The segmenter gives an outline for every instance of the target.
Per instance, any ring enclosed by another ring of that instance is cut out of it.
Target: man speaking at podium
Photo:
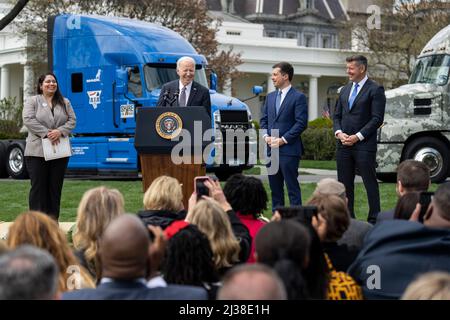
[[[164,84],[161,90],[157,106],[172,106],[176,107],[193,106],[204,106],[209,115],[210,114],[211,102],[208,88],[201,85],[193,80],[195,75],[195,62],[193,58],[187,56],[183,56],[177,62],[177,66],[176,71],[179,77],[179,80],[175,80]]]

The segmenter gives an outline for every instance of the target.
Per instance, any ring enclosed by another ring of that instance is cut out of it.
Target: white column
[[[313,120],[317,118],[318,118],[318,81],[319,75],[310,75],[309,82],[309,98],[308,107],[309,121]]]
[[[232,85],[231,81],[229,77],[227,77],[224,82],[223,94],[227,96],[232,96]]]
[[[9,86],[10,80],[9,73],[9,69],[7,65],[2,65],[4,66],[1,66],[1,80],[0,95],[0,99],[5,99],[3,98],[9,97]]]
[[[275,86],[273,85],[272,78],[272,74],[269,74],[267,80],[267,93],[269,93],[275,90]]]
[[[29,64],[24,64],[23,67],[24,67],[23,82],[23,90],[24,100],[28,98],[29,96],[33,95],[34,89],[34,78],[33,69],[31,65]]]

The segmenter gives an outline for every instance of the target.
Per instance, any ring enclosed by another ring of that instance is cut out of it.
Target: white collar
[[[285,96],[290,89],[291,89],[292,85],[290,85],[280,90],[282,94],[282,96]]]
[[[179,82],[179,89],[180,93],[182,89],[184,87],[186,87],[186,91],[189,92],[190,92],[193,82],[193,81],[188,84],[189,85],[184,86],[181,82],[180,80]]]
[[[364,78],[359,82],[358,81],[359,88],[362,88],[364,84],[365,84],[368,79],[367,73]],[[354,81],[352,87],[354,87],[356,83]]]
[[[103,277],[100,282],[101,284],[108,283],[112,283],[116,281],[116,279],[111,278],[107,277]],[[138,278],[131,281],[133,282],[140,283],[146,285],[147,283],[145,279],[146,278]]]

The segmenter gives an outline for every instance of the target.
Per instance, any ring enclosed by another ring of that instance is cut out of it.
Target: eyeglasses
[[[57,83],[56,80],[47,80],[43,82],[46,83],[52,83],[56,84]]]

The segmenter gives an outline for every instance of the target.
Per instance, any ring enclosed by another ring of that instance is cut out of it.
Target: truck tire
[[[8,142],[4,141],[0,141],[0,178],[6,178],[8,177],[8,173],[6,169],[6,163],[8,146]]]
[[[8,147],[6,166],[7,171],[10,176],[14,179],[24,179],[28,178],[28,173],[26,167],[24,155],[25,144],[21,142],[14,142]]]
[[[410,142],[406,147],[404,155],[404,159],[411,159],[424,162],[430,169],[430,178],[433,183],[439,183],[445,181],[449,172],[449,164],[450,160],[449,149],[447,145],[439,139],[432,137],[421,137]]]

